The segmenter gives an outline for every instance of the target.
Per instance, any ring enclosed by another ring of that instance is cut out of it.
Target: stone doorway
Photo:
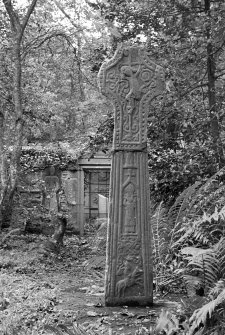
[[[92,169],[90,170],[84,170],[84,214],[85,220],[97,218],[103,218],[108,216],[108,201],[109,193],[110,173],[109,169]]]

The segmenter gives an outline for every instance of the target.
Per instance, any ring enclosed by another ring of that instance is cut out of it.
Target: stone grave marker
[[[153,278],[151,244],[151,232],[149,206],[149,184],[147,150],[147,124],[148,114],[152,104],[161,96],[164,90],[164,70],[149,59],[145,49],[137,47],[123,47],[118,49],[113,58],[102,65],[99,74],[100,91],[113,101],[115,113],[115,119],[111,175],[110,188],[109,217],[107,241],[106,276],[105,301],[107,306],[124,305],[151,305],[153,301]]]
[[[52,165],[49,170],[49,173],[51,173],[44,178],[45,184],[45,190],[46,194],[45,199],[45,206],[49,211],[49,213],[57,215],[59,208],[58,192],[60,188],[60,182],[58,177],[55,173],[55,169]]]

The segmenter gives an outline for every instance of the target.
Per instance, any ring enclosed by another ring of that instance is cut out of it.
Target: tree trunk
[[[4,115],[3,111],[0,111],[0,228],[1,230],[3,221],[2,214],[2,207],[5,194],[7,187],[6,165],[6,162],[4,148]]]
[[[215,60],[214,55],[213,45],[211,41],[212,36],[210,23],[211,17],[211,0],[205,0],[205,11],[207,15],[209,21],[206,33],[207,41],[207,65],[208,87],[208,97],[210,117],[211,134],[213,142],[213,147],[216,157],[219,168],[223,167],[225,162],[222,142],[220,136],[220,129],[217,110],[216,97],[216,79],[215,75],[216,71],[216,64]]]
[[[22,96],[22,87],[21,83],[22,79],[21,46],[22,39],[30,17],[36,5],[37,0],[32,0],[32,1],[21,24],[18,14],[14,8],[11,0],[3,0],[5,8],[9,17],[12,35],[13,53],[13,98],[15,118],[15,133],[14,144],[10,159],[9,170],[9,182],[5,183],[6,174],[5,163],[5,158],[3,150],[3,134],[0,135],[0,152],[1,156],[0,167],[1,179],[0,218],[0,226],[1,228],[5,215],[10,216],[14,193],[16,186],[18,176],[19,162],[22,148],[23,128],[23,119]],[[4,128],[4,119],[1,115],[0,127]],[[7,188],[1,187],[7,184]]]
[[[1,203],[1,213],[0,217],[1,223],[1,228],[6,228],[10,226],[10,223],[12,214],[13,198],[17,183],[20,157],[22,147],[23,129],[23,121],[22,119],[23,115],[22,108],[21,85],[21,67],[20,44],[20,40],[18,35],[14,33],[13,40],[13,63],[14,67],[13,72],[14,73],[13,80],[13,96],[15,119],[15,132],[14,145],[11,154],[9,166],[9,175],[8,182],[5,181],[3,196]],[[5,161],[5,155],[3,155],[1,159],[1,164],[2,168],[1,173],[1,178],[6,180]]]
[[[53,238],[54,241],[58,248],[59,249],[62,245],[63,247],[63,238],[66,231],[67,222],[67,218],[63,215],[60,213],[58,213],[56,221],[55,230],[52,238]]]
[[[1,204],[1,229],[10,227],[10,225],[12,214],[13,201],[14,193],[15,189],[10,189],[12,188],[8,187],[5,190],[4,196],[3,200]]]
[[[21,80],[21,63],[20,46],[19,37],[15,36],[14,39],[15,46],[13,51],[14,57],[13,62],[14,60],[14,74],[13,91],[14,105],[16,117],[15,124],[15,140],[10,162],[10,171],[11,189],[14,190],[16,186],[18,176],[18,172],[20,156],[22,148],[23,128],[23,116],[22,103]]]

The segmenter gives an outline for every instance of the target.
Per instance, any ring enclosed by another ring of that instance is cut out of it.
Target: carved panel
[[[115,295],[118,297],[122,297],[139,295],[142,296],[144,295],[143,272],[143,263],[141,255],[141,243],[140,239],[133,237],[123,236],[118,243],[118,250],[117,263],[116,276]]]

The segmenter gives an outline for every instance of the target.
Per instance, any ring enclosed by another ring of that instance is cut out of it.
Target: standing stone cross
[[[111,175],[109,220],[107,238],[106,283],[105,299],[108,306],[123,305],[150,305],[153,301],[153,278],[151,244],[151,231],[149,211],[149,186],[147,144],[147,123],[148,115],[152,102],[164,91],[164,72],[162,68],[151,61],[143,48],[135,47],[128,47],[118,49],[113,58],[102,65],[99,74],[100,90],[113,101],[115,112],[115,118]]]

